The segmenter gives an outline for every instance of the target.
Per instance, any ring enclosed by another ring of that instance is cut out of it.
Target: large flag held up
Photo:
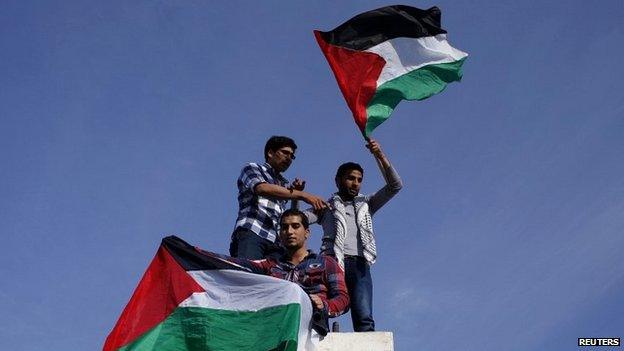
[[[312,313],[312,307],[309,297],[297,284],[272,277],[250,273],[247,269],[193,247],[175,236],[165,238],[114,328],[105,342],[103,351],[151,351],[186,350],[190,351],[217,350],[312,350],[317,341],[309,329]]]
[[[331,31],[326,32],[314,31],[317,40],[334,74],[347,103],[353,114],[356,123],[364,136],[368,137],[373,130],[387,119],[400,100],[422,100],[442,91],[448,83],[461,80],[462,74],[462,66],[467,54],[450,46],[447,40],[445,30],[441,28],[441,11],[436,7],[425,10],[403,5],[385,7],[359,14]]]

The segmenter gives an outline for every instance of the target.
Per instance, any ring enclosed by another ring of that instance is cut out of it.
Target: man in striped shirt
[[[286,207],[286,202],[293,199],[302,200],[318,210],[325,208],[326,204],[321,197],[303,191],[305,185],[304,181],[297,179],[291,184],[282,175],[290,166],[295,157],[297,146],[291,138],[283,136],[273,136],[267,142],[264,150],[265,164],[248,163],[243,168],[237,182],[239,209],[234,231],[231,238],[230,249],[231,256],[252,259],[261,259],[280,249],[276,242],[279,220]]]

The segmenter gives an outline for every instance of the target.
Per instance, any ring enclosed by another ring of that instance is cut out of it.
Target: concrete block
[[[344,333],[340,332],[336,333],[332,332],[327,335],[319,344],[318,351],[393,351],[393,334],[390,332],[365,332],[353,333],[355,332]]]

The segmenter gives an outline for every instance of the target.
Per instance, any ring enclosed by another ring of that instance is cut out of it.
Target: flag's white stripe
[[[447,41],[446,34],[438,34],[440,35],[417,38],[408,38],[402,37],[389,40],[370,48],[365,51],[377,54],[383,58],[386,62],[377,81],[377,88],[386,82],[426,65],[453,62],[457,61],[467,56],[468,54],[452,47]]]
[[[210,308],[226,310],[251,311],[256,311],[264,308],[294,303],[301,305],[301,315],[298,338],[298,350],[316,350],[319,338],[318,334],[309,328],[313,310],[309,297],[297,284],[272,277],[234,270],[208,270],[206,271],[189,271],[188,273],[206,292],[193,294],[178,306],[183,307],[193,307]]]
[[[207,270],[205,271],[189,271],[188,274],[207,292],[194,294],[179,305],[186,307],[198,307],[248,311],[256,311],[263,308],[301,302],[303,297],[309,300],[306,293],[296,284],[288,281],[268,276],[233,270]]]

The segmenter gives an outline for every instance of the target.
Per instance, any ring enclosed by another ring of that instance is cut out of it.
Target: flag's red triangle
[[[133,341],[166,319],[178,305],[193,293],[205,291],[175,260],[162,245],[148,268],[114,328],[107,338],[103,350],[108,351],[113,351]]]
[[[315,37],[329,64],[336,78],[338,84],[360,130],[364,135],[367,120],[366,107],[374,95],[376,90],[376,82],[385,64],[385,60],[377,54],[338,47],[327,43],[322,37],[320,31],[314,31]]]

